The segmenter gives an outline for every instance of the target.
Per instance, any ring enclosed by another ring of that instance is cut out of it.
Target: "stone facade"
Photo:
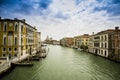
[[[64,38],[60,40],[60,44],[63,46],[69,47],[73,47],[73,38],[67,37],[65,38]]]
[[[38,46],[37,40],[38,36],[37,38],[37,29],[34,27],[33,27],[27,23],[26,23],[25,19],[21,20],[20,20],[16,18],[14,19],[0,19],[0,37],[1,35],[0,40],[0,57],[9,57],[10,59],[13,58],[17,57],[19,58],[23,56],[31,54],[31,55],[36,53],[37,51],[37,44]]]
[[[110,29],[99,32],[98,33],[93,35],[90,37],[89,46],[89,52],[93,53],[94,54],[109,58],[116,61],[120,61],[120,31],[119,27],[115,27],[115,29]]]
[[[78,36],[74,37],[74,42],[73,47],[75,48],[79,48],[83,45],[84,46],[88,46],[89,44],[89,39],[90,35],[86,34],[85,34]]]

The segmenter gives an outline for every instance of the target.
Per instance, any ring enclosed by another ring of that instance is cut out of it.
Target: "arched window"
[[[15,37],[15,45],[17,45],[17,37]]]
[[[14,51],[17,51],[17,48],[14,48]]]
[[[107,38],[105,34],[105,41],[107,41]]]
[[[101,48],[103,48],[103,43],[101,43]]]
[[[23,32],[23,25],[21,25],[21,32]]]
[[[7,26],[5,23],[4,28],[4,32],[6,32]]]
[[[103,41],[103,36],[101,36],[101,41]]]
[[[106,50],[105,52],[105,57],[106,55]]]
[[[6,48],[4,46],[3,51],[6,51]]]
[[[107,48],[107,43],[105,43],[105,48]]]
[[[103,50],[101,50],[101,54],[103,55]]]
[[[4,37],[4,41],[3,44],[6,45],[6,37]]]
[[[18,28],[17,23],[15,26],[15,32],[17,32]]]

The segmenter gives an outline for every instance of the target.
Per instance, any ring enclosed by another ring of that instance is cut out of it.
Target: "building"
[[[93,53],[94,53],[101,56],[108,57],[108,47],[109,43],[107,42],[109,42],[108,39],[109,41],[108,37],[109,37],[108,33],[109,31],[103,31],[101,32],[100,32],[93,36]],[[110,32],[111,32],[112,31],[110,31]]]
[[[9,59],[12,59],[16,57],[19,58],[25,57],[26,56],[35,54],[37,51],[37,46],[38,48],[37,44],[38,46],[37,40],[38,36],[37,38],[37,30],[36,28],[32,26],[27,23],[26,23],[25,19],[21,20],[17,19],[18,18],[12,19],[1,19],[0,17],[0,37],[1,35],[0,40],[0,57],[9,57]]]
[[[62,38],[60,41],[60,45],[65,46],[66,46],[66,43],[65,38]]]
[[[88,46],[89,44],[89,39],[90,35],[88,34],[84,34],[79,36],[74,37],[74,45],[73,43],[74,47],[75,48],[81,48],[83,46]]]
[[[79,43],[78,42],[79,36],[75,36],[73,39],[73,48],[77,49],[79,47]]]
[[[44,41],[45,44],[52,44],[53,43],[52,36],[50,39],[49,36],[47,36],[47,37]]]
[[[70,37],[66,37],[60,40],[60,45],[68,47],[73,47],[73,38]]]
[[[109,41],[110,46],[112,46],[110,49],[109,54],[109,58],[116,61],[120,62],[120,31],[119,27],[115,27],[115,29],[113,33],[111,33],[109,39],[110,37],[110,43]]]
[[[60,45],[60,41],[54,40],[52,40],[52,44],[55,45]]]
[[[94,43],[90,45],[92,46],[88,48],[92,48],[88,50],[92,50],[89,52],[91,52],[98,55],[109,58],[115,60],[119,60],[120,58],[120,36],[119,38],[120,34],[120,30],[119,27],[115,27],[115,29],[110,29],[99,32],[96,34],[92,36],[91,37],[90,41]]]
[[[93,54],[93,46],[94,48],[93,40],[93,36],[94,34],[89,37],[89,41],[88,45],[89,43],[88,50],[91,54],[92,52]]]
[[[37,32],[37,52],[40,52],[41,50],[41,44],[42,46],[41,39],[41,32]]]

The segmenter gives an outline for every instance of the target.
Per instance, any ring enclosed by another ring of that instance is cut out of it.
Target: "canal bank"
[[[49,45],[49,53],[46,59],[44,59],[40,61],[31,61],[35,64],[34,65],[33,67],[16,67],[13,71],[2,78],[0,79],[3,80],[38,80],[119,80],[120,78],[120,64],[116,63],[106,59],[84,52],[80,52],[74,49],[60,46],[53,45]]]
[[[0,76],[0,80],[1,80],[1,78],[7,75],[12,72],[13,69],[15,69],[15,66],[10,64],[10,66],[6,67],[2,67],[5,68],[2,72],[1,70]]]

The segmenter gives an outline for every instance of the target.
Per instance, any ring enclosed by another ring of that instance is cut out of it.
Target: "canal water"
[[[33,61],[34,65],[33,67],[17,67],[10,73],[5,76],[1,79],[0,80],[120,80],[120,64],[114,62],[107,59],[84,52],[80,52],[75,49],[60,46],[52,45],[48,45],[49,49],[49,53],[47,57],[46,58],[41,60],[42,61]]]

